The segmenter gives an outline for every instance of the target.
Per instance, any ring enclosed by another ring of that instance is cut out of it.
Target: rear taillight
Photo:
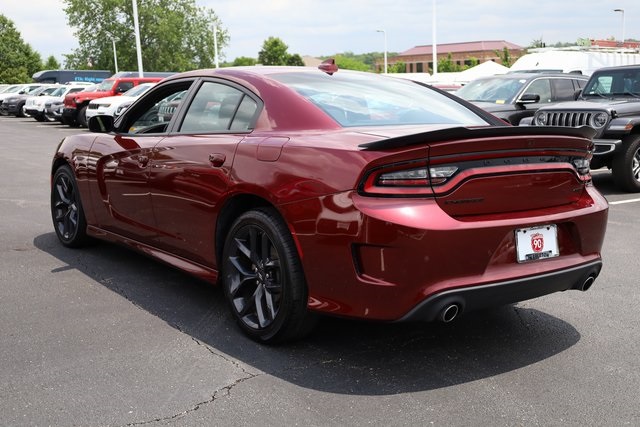
[[[446,183],[458,170],[458,167],[449,165],[432,167],[427,166],[425,162],[415,163],[391,165],[372,171],[366,178],[361,188],[362,192],[370,194],[387,195],[411,195],[432,194],[432,186],[440,185]]]
[[[580,157],[572,159],[571,163],[577,171],[579,175],[584,176],[590,174],[590,162],[592,158],[592,154],[590,153],[585,157]]]

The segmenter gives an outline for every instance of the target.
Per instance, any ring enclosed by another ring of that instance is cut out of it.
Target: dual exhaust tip
[[[438,313],[437,318],[440,322],[447,323],[451,322],[455,319],[462,313],[463,309],[463,304],[460,302],[448,302],[442,307]],[[589,290],[595,281],[598,273],[590,273],[582,282],[575,285],[573,289],[577,289],[581,291],[585,291]]]

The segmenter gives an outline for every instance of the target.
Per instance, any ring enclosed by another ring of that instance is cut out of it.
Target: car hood
[[[90,102],[92,104],[121,104],[132,100],[137,99],[137,97],[125,96],[111,96],[107,97],[104,97],[96,99]]]

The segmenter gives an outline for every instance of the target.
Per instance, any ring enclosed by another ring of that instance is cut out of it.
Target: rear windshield
[[[295,73],[272,74],[271,77],[291,88],[317,106],[344,127],[379,125],[446,124],[466,126],[476,126],[487,125],[487,122],[460,103],[428,87],[409,81],[386,76],[341,72],[332,76],[322,73]]]

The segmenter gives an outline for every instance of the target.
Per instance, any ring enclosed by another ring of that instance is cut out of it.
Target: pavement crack
[[[231,383],[214,391],[212,396],[208,399],[197,403],[190,408],[174,414],[149,420],[124,424],[123,427],[128,427],[145,425],[153,423],[165,422],[177,419],[188,415],[198,410],[205,405],[213,404],[218,399],[229,397],[233,388],[244,382],[265,374],[259,374],[250,372],[236,361],[222,354],[215,352],[212,348],[196,339],[191,337],[193,341],[207,349],[211,354],[224,360],[237,367],[244,375],[236,379]],[[180,328],[174,325],[179,331],[185,333]]]

